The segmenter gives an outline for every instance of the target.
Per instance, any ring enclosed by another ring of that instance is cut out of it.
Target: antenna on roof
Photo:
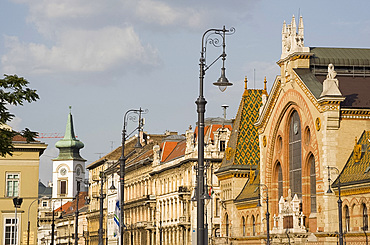
[[[255,90],[255,67],[253,71],[254,72],[253,77],[253,86]]]

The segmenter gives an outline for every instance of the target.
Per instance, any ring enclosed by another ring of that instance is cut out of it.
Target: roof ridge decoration
[[[268,96],[267,87],[267,80],[265,75],[264,82],[264,88],[262,93],[267,96]]]
[[[245,81],[244,79],[245,86],[243,96],[247,96],[248,94],[248,90],[247,85],[248,81],[247,80],[247,76],[245,76]]]
[[[79,151],[80,149],[84,147],[84,145],[80,140],[76,139],[75,133],[74,131],[73,120],[71,112],[71,106],[69,106],[70,112],[69,111],[66,127],[64,138],[58,141],[55,145],[59,150],[59,154],[57,158],[53,160],[76,160],[87,161],[81,157]]]

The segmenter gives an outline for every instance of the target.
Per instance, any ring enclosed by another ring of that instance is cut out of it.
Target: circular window
[[[78,177],[81,173],[81,169],[78,167],[76,171]]]

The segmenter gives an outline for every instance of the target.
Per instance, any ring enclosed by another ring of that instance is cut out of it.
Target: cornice
[[[281,68],[281,66],[282,64],[289,60],[289,61],[293,61],[299,59],[309,59],[313,54],[314,53],[300,52],[296,52],[291,54],[290,54],[284,58],[276,62]]]
[[[246,201],[242,200],[238,202],[240,203],[234,201],[234,203],[237,209],[239,210],[246,209],[257,208],[258,200],[259,199],[253,199],[255,200]]]
[[[359,109],[341,108],[340,111],[340,115],[341,119],[370,119],[370,109]]]

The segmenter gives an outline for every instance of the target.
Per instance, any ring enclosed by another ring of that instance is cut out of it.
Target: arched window
[[[280,163],[277,164],[278,180],[278,199],[279,201],[282,195],[283,197],[283,178],[282,169]]]
[[[227,213],[226,215],[225,221],[226,225],[226,237],[230,236],[229,235],[229,219]]]
[[[256,228],[256,221],[254,215],[252,215],[252,235],[255,236]]]
[[[301,128],[300,119],[297,111],[294,111],[291,116],[290,120],[289,137],[289,173],[290,187],[292,195],[297,194],[300,199],[302,196],[302,174],[301,151]]]
[[[362,211],[363,221],[363,231],[367,231],[368,229],[368,216],[366,204],[363,203],[362,205],[362,209],[363,213]]]
[[[345,222],[345,231],[348,232],[350,231],[350,218],[349,209],[347,205],[344,206]]]
[[[243,216],[242,218],[242,235],[245,236],[246,232],[245,218]]]
[[[310,187],[311,205],[311,213],[316,213],[317,209],[316,200],[316,179],[315,164],[315,160],[313,155],[311,155],[308,162],[310,167]]]

